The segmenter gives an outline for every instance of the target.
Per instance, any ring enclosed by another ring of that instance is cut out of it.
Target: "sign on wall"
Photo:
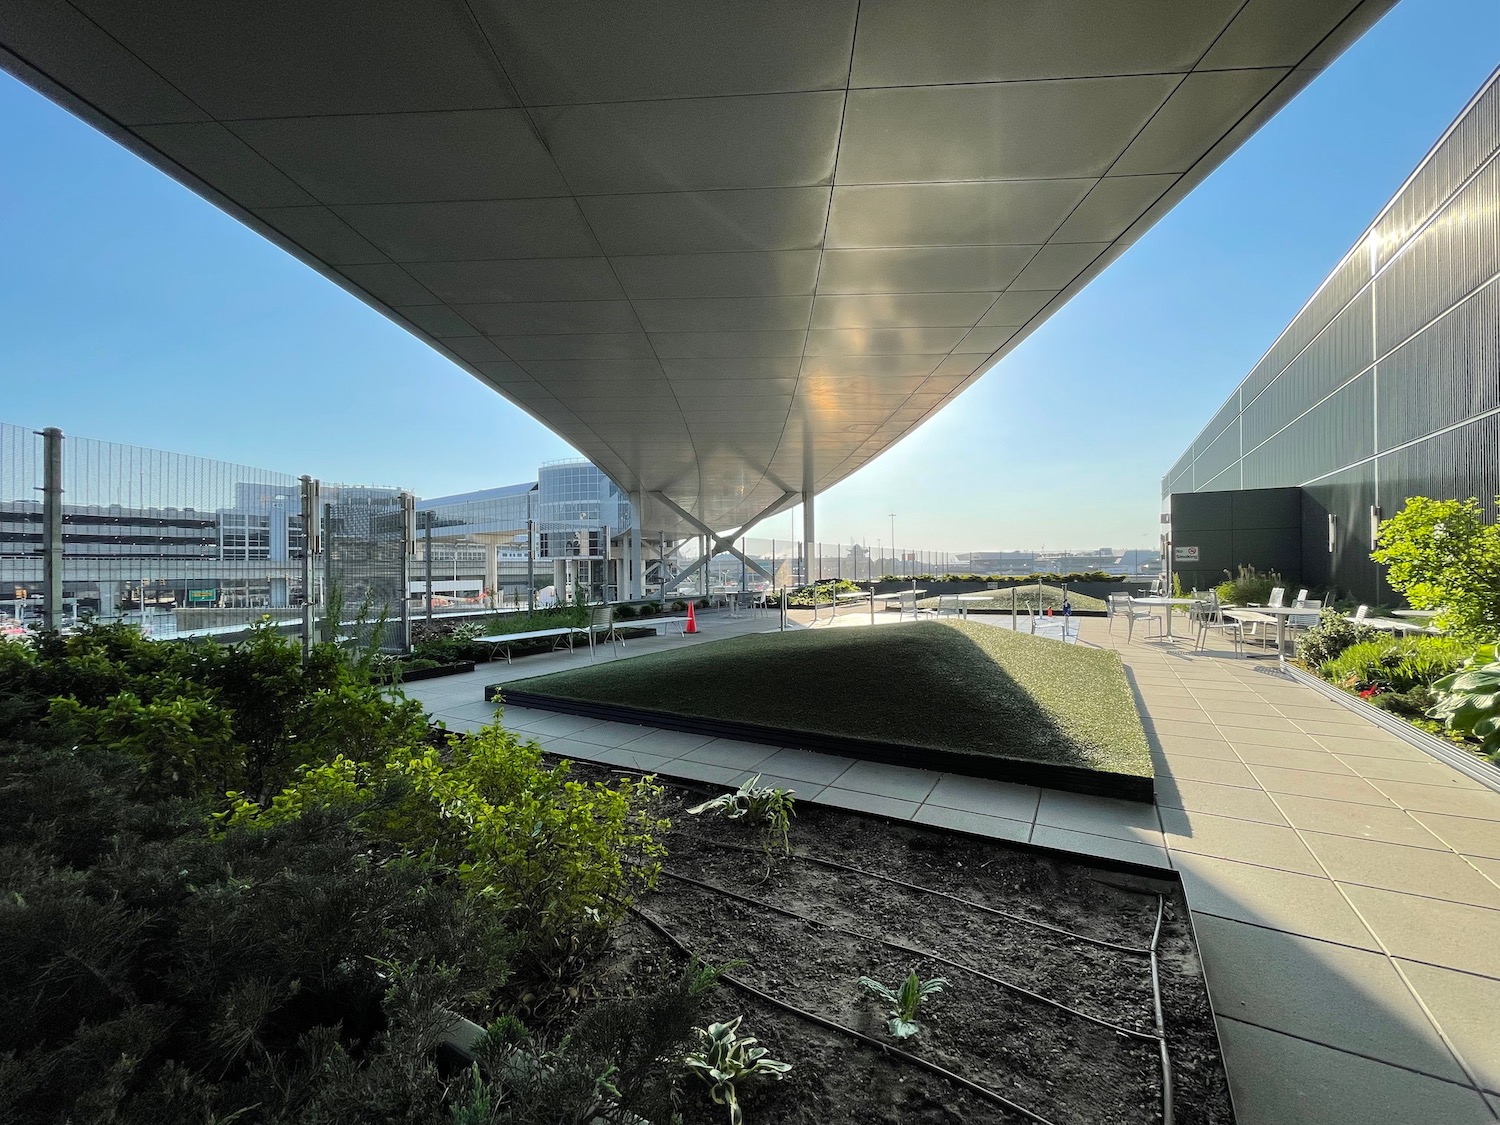
[[[1199,552],[1200,550],[1198,546],[1178,546],[1174,548],[1174,561],[1179,562],[1195,562],[1199,561]]]

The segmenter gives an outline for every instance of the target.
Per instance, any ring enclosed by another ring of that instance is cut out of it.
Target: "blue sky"
[[[885,540],[894,511],[899,543],[949,549],[1155,545],[1160,477],[1292,317],[1500,61],[1500,5],[1493,0],[1405,0],[1108,270],[961,398],[887,455],[821,498],[819,538]],[[1,420],[348,482],[393,483],[433,496],[527,479],[540,461],[573,455],[559,438],[355,299],[19,83],[0,74],[0,356]],[[788,535],[791,516],[763,525],[760,535]]]

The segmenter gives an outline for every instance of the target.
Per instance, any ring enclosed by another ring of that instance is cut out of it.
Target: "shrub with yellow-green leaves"
[[[268,826],[299,818],[308,808],[359,808],[355,823],[365,832],[456,875],[499,909],[528,944],[548,945],[570,932],[608,927],[627,909],[632,891],[654,887],[664,849],[657,838],[669,823],[654,816],[650,806],[662,790],[651,779],[621,780],[612,785],[574,780],[568,762],[546,767],[540,747],[494,725],[472,736],[452,736],[446,747],[395,748],[381,760],[361,763],[344,757],[306,768],[265,806],[231,792],[231,809],[220,817],[229,826]]]

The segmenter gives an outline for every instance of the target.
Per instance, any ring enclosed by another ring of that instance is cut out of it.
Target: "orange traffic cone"
[[[696,634],[698,631],[696,624],[694,608],[694,603],[689,600],[687,614],[687,620],[685,630],[685,634]]]

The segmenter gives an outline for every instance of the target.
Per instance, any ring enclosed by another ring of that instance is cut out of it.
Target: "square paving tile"
[[[1327,1045],[1461,1082],[1467,1079],[1433,1025],[1385,955],[1215,917],[1203,916],[1194,922],[1215,1012]]]
[[[1394,891],[1345,884],[1342,891],[1394,956],[1490,976],[1497,974],[1495,949],[1500,948],[1500,911],[1428,898],[1420,898]]]
[[[1353,883],[1500,910],[1500,889],[1460,856],[1448,851],[1435,851],[1379,841],[1305,832],[1304,841],[1322,863],[1330,876],[1341,883]]]
[[[493,720],[499,710],[498,705],[482,701],[475,701],[451,704],[440,709],[438,713],[442,715],[449,715],[468,719]],[[580,726],[595,721],[585,719],[580,721]]]
[[[1291,736],[1304,735],[1291,721],[1274,714],[1270,709],[1264,707],[1257,714],[1221,713],[1215,714],[1214,721],[1228,740],[1233,741],[1238,737],[1243,738],[1248,732],[1274,733]]]
[[[520,732],[523,738],[536,741],[546,752],[562,757],[593,761],[600,761],[599,755],[611,747],[586,743],[571,737],[555,736],[533,736],[527,732]]]
[[[609,721],[604,721],[578,731],[571,735],[579,741],[608,746],[623,746],[650,732],[655,728]]]
[[[1283,717],[1296,721],[1303,720],[1317,722],[1337,722],[1340,715],[1347,713],[1335,703],[1315,704],[1303,698],[1295,697],[1286,702],[1279,702],[1277,696],[1267,699]]]
[[[738,779],[743,775],[743,771],[730,767],[694,761],[684,758],[677,758],[669,761],[667,765],[661,772],[677,777],[704,782],[713,785],[733,789],[738,787]]]
[[[1160,810],[1169,849],[1262,865],[1312,875],[1322,875],[1317,862],[1291,828],[1165,807]]]
[[[759,764],[761,768],[778,775],[827,785],[832,782],[850,766],[854,763],[854,759],[789,748],[782,748]]]
[[[1175,807],[1219,815],[1282,825],[1288,823],[1273,799],[1260,790],[1177,778],[1169,793],[1158,787],[1158,805]]]
[[[1378,741],[1382,741],[1391,737],[1387,732],[1359,716],[1348,714],[1347,717],[1334,720],[1304,720],[1297,723],[1300,728],[1310,734],[1369,739]]]
[[[581,716],[558,714],[552,714],[546,717],[528,721],[524,729],[533,736],[571,736],[589,727],[598,725],[600,720]]]
[[[1145,843],[1037,824],[1032,830],[1030,843],[1083,855],[1116,859],[1155,867],[1170,868],[1171,861],[1166,849]]]
[[[1418,811],[1409,814],[1456,851],[1470,855],[1500,859],[1500,823],[1488,820]]]
[[[1232,761],[1183,756],[1171,758],[1169,764],[1164,772],[1173,777],[1196,781],[1202,781],[1257,789],[1261,787],[1256,778],[1245,765],[1237,760]]]
[[[1201,739],[1214,739],[1222,737],[1217,729],[1211,722],[1188,722],[1169,720],[1151,721],[1148,716],[1149,727],[1160,737],[1166,736]]]
[[[1218,738],[1186,738],[1174,736],[1155,736],[1162,753],[1170,759],[1182,755],[1192,757],[1201,757],[1238,762],[1240,759],[1228,742]]]
[[[1402,760],[1351,755],[1344,760],[1347,765],[1361,776],[1372,780],[1401,781],[1419,784],[1474,790],[1483,788],[1479,783],[1442,762],[1429,758],[1425,760]]]
[[[1409,814],[1399,809],[1355,802],[1337,801],[1280,793],[1275,799],[1286,819],[1295,827],[1300,829],[1423,848],[1444,849],[1444,843]]]
[[[1029,821],[1018,821],[1007,818],[940,806],[928,802],[920,807],[913,816],[913,821],[972,833],[977,835],[1019,842],[1027,842],[1032,827]]]
[[[1402,961],[1400,965],[1421,998],[1481,1084],[1500,1094],[1500,1041],[1496,1021],[1500,1012],[1500,980]]]
[[[687,750],[679,756],[694,761],[748,771],[755,769],[777,752],[777,748],[767,745],[724,739],[713,739]]]
[[[1484,1120],[1487,1109],[1479,1095],[1470,1088],[1359,1057],[1231,1019],[1223,1019],[1218,1024],[1239,1125],[1413,1125],[1420,1123],[1463,1125]]]
[[[1181,872],[1190,907],[1195,913],[1205,913],[1370,950],[1378,950],[1378,944],[1335,884],[1326,879],[1188,853],[1174,853],[1174,866]]]
[[[1155,805],[1044,789],[1041,793],[1036,819],[1037,824],[1152,844],[1162,846],[1163,840],[1159,817]]]
[[[711,736],[687,732],[664,730],[652,730],[627,744],[630,749],[671,758],[682,757],[691,751],[714,741]],[[766,748],[762,758],[769,755],[773,748]],[[754,748],[756,744],[741,744]]]
[[[1430,756],[1413,746],[1393,737],[1388,740],[1379,740],[1326,735],[1316,735],[1315,740],[1326,749],[1342,756],[1387,758],[1405,761],[1431,761]]]
[[[1368,783],[1398,805],[1409,810],[1429,812],[1500,821],[1500,794],[1484,789],[1461,789],[1450,786],[1437,786],[1372,778]]]
[[[647,773],[670,772],[674,760],[659,755],[634,751],[627,748],[609,747],[599,749],[593,760],[609,765],[630,770],[636,770]]]
[[[1153,721],[1163,721],[1205,723],[1210,721],[1208,715],[1200,708],[1187,706],[1173,702],[1169,704],[1157,704],[1152,702],[1148,704],[1148,716]]]
[[[853,811],[872,813],[904,820],[912,820],[918,808],[917,802],[831,786],[824,789],[819,795],[816,803],[830,805]]]
[[[1260,765],[1248,767],[1259,785],[1269,792],[1277,794],[1283,793],[1391,807],[1391,803],[1375,785],[1355,776]]]
[[[1041,792],[1037,787],[951,774],[942,774],[926,799],[927,804],[1030,822],[1034,820]]]
[[[934,772],[881,763],[857,761],[837,777],[838,788],[890,797],[919,804],[929,795],[941,775]]]
[[[1330,752],[1320,748],[1305,736],[1296,736],[1305,739],[1307,748],[1292,748],[1277,744],[1264,745],[1246,744],[1237,739],[1232,744],[1242,760],[1248,765],[1261,765],[1345,775],[1350,775],[1354,772]]]

